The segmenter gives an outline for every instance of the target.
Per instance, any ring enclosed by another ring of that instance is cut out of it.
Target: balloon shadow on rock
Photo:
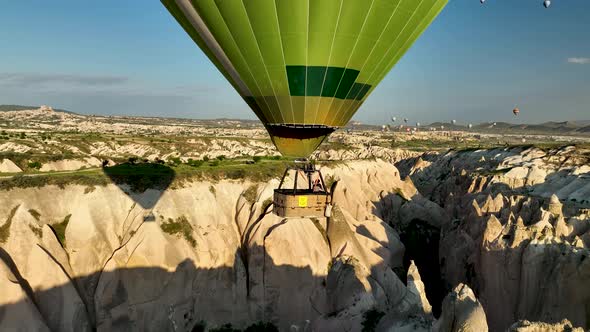
[[[103,171],[111,180],[115,184],[136,203],[145,209],[152,210],[164,192],[169,188],[176,176],[176,172],[171,168],[165,165],[154,163],[134,163],[128,162],[109,167],[103,167]],[[149,215],[145,221],[154,221]]]

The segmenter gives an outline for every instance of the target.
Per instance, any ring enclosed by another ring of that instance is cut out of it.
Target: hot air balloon
[[[516,106],[513,110],[513,114],[516,116],[518,116],[520,112],[519,108],[517,107]]]
[[[473,124],[469,123],[468,126],[468,127],[470,130],[473,126]]]
[[[404,118],[404,122],[407,123],[409,121],[408,118]]]
[[[419,127],[420,127],[420,122],[416,122],[416,126]]]
[[[397,118],[395,116],[391,118],[392,122],[396,122]]]
[[[308,0],[251,0],[245,1],[213,0],[160,0],[167,9],[240,95],[264,125],[273,143],[283,155],[306,158],[335,130],[345,126],[375,88],[446,5],[449,0],[394,1],[388,0],[332,0],[328,1]],[[321,174],[313,165],[306,162],[286,170],[283,180],[291,172],[304,174],[309,187],[300,196],[296,174],[293,189],[283,188],[283,181],[274,192],[273,212],[282,217],[305,216],[329,216],[333,190],[326,191]],[[315,176],[321,179],[321,190],[316,192]]]
[[[452,121],[451,119],[451,123],[454,125],[455,125],[457,121],[453,119]]]
[[[480,3],[483,4],[485,3],[485,0],[480,0]]]
[[[444,130],[445,126],[444,128],[444,125],[441,125],[440,128],[442,130]]]
[[[179,0],[161,0],[169,11],[242,97],[265,126],[274,144],[283,155],[307,157],[334,131],[348,122],[378,84],[446,5],[449,0],[398,1],[378,0],[373,1],[355,0],[314,1],[308,0],[193,1]]]
[[[543,4],[545,8],[549,8],[550,4],[551,6],[551,1],[547,0],[545,0],[543,3]]]

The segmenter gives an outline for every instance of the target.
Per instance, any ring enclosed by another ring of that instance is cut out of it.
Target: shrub
[[[41,216],[39,212],[33,209],[29,209],[28,212],[38,221],[40,220],[40,216]]]
[[[211,329],[210,332],[240,332],[240,330],[236,329],[233,328],[232,324],[228,324],[230,323],[226,324],[225,324],[217,328]]]
[[[41,238],[42,236],[42,228],[32,224],[30,224],[28,225],[31,230],[37,237]]]
[[[205,332],[206,328],[206,322],[202,320],[195,324],[191,330],[191,332]]]
[[[169,218],[167,222],[160,225],[161,229],[166,233],[172,235],[180,234],[184,237],[186,241],[190,243],[192,247],[196,247],[196,241],[192,235],[193,230],[191,225],[188,220],[185,216],[181,216],[175,221]]]
[[[262,203],[262,207],[264,211],[265,210],[272,204],[273,204],[273,200],[272,198],[268,198]]]
[[[252,185],[244,191],[242,195],[243,195],[246,200],[251,203],[253,203],[256,201],[256,197],[258,189],[258,185]]]
[[[220,155],[216,157],[217,160],[222,161],[226,159],[227,158],[223,155]]]
[[[244,332],[278,332],[279,330],[275,325],[269,322],[260,322],[253,324],[246,328]]]
[[[20,205],[18,205],[12,209],[4,224],[5,225],[0,226],[0,243],[5,243],[8,238],[10,234],[10,228],[12,221],[13,218],[17,210]]]
[[[255,163],[257,163],[261,161],[262,159],[262,157],[260,156],[254,156],[253,159]]]
[[[204,162],[205,161],[199,160],[188,159],[187,163],[189,166],[196,167],[200,167]]]
[[[374,332],[376,327],[378,323],[385,314],[382,312],[375,309],[371,309],[363,314],[362,328],[362,332]]]
[[[53,224],[55,225],[50,225],[59,241],[61,245],[65,248],[66,246],[66,229],[71,217],[71,214],[68,214],[61,223]]]
[[[32,169],[40,169],[42,165],[40,162],[36,161],[34,162],[30,162],[28,163],[28,167]]]

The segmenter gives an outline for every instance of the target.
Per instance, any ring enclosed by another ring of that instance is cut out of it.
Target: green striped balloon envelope
[[[308,157],[331,132],[347,124],[372,91],[444,7],[448,0],[162,0],[163,4],[238,92],[266,127],[274,144],[284,156]]]

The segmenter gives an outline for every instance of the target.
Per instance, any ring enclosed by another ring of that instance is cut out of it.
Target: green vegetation
[[[206,322],[202,320],[195,324],[191,330],[191,332],[205,332],[206,330]]]
[[[13,218],[16,212],[20,205],[16,205],[11,211],[5,222],[1,227],[0,225],[0,243],[5,243],[8,238],[10,234],[10,228],[12,221]]]
[[[324,180],[326,188],[326,190],[329,190],[333,184],[337,181],[338,181],[335,177],[334,175],[329,175],[325,177]]]
[[[253,203],[256,201],[256,197],[258,189],[258,185],[252,185],[244,191],[242,195],[248,202]]]
[[[32,216],[38,221],[40,221],[40,218],[41,214],[37,211],[33,209],[29,209],[28,211],[31,215]]]
[[[246,329],[242,330],[234,328],[231,323],[225,324],[217,328],[209,330],[211,332],[278,332],[279,330],[273,323],[267,322],[257,322],[247,327]]]
[[[34,169],[39,169],[43,166],[42,165],[40,162],[36,161],[34,162],[29,162],[27,166],[29,167],[27,168]]]
[[[63,221],[59,223],[51,225],[50,226],[53,230],[62,247],[66,248],[66,229],[71,217],[71,214],[67,214],[69,215],[65,216]]]
[[[194,167],[199,167],[203,165],[204,163],[204,161],[202,160],[194,160],[189,158],[187,162],[187,165]]]
[[[93,184],[92,186],[87,186],[84,191],[84,194],[88,194],[91,193],[96,190],[96,188]]]
[[[233,328],[232,324],[228,324],[230,323],[220,326],[220,327],[209,330],[211,332],[241,332],[240,330]]]
[[[35,153],[30,151],[25,153],[9,152],[0,152],[0,159],[9,159],[22,169],[24,170],[28,169],[32,170],[36,170],[40,168],[44,164],[48,162],[57,161],[67,159],[73,159],[82,158],[83,156],[73,154],[69,151],[55,153],[51,154],[43,153]]]
[[[38,226],[32,224],[28,224],[29,227],[37,237],[41,238],[42,236],[42,228]]]
[[[80,171],[76,173],[53,173],[40,175],[38,176],[16,175],[10,178],[0,180],[0,190],[9,190],[15,188],[39,188],[50,185],[55,185],[63,189],[67,185],[74,185],[76,184],[89,186],[96,185],[106,185],[110,182],[108,178],[101,173],[89,171]]]
[[[385,314],[383,312],[379,311],[376,309],[371,309],[363,314],[362,328],[362,332],[374,332],[378,323]]]
[[[277,332],[279,331],[277,327],[273,324],[269,322],[258,322],[247,327],[244,331],[245,332]]]
[[[265,210],[272,204],[273,204],[273,200],[272,198],[268,198],[262,203],[262,207],[264,211]]]
[[[67,185],[104,186],[111,183],[122,184],[128,184],[135,191],[142,192],[149,188],[156,189],[164,189],[169,185],[175,187],[182,187],[183,183],[195,180],[210,180],[217,181],[225,179],[238,180],[250,180],[254,182],[266,182],[270,179],[280,177],[288,163],[283,161],[263,161],[257,164],[247,164],[243,161],[237,160],[225,160],[221,162],[217,161],[217,166],[205,165],[197,167],[182,164],[172,169],[163,165],[147,163],[132,164],[126,163],[102,169],[91,169],[72,172],[47,172],[33,176],[22,174],[17,174],[9,178],[0,179],[0,190],[9,190],[15,188],[38,188],[53,184],[63,189]]]
[[[172,218],[168,218],[167,222],[160,225],[161,229],[166,233],[171,235],[175,235],[180,234],[184,237],[186,241],[190,243],[192,247],[196,247],[196,241],[192,235],[193,228],[192,227],[188,220],[185,216],[181,216],[174,221]]]
[[[182,164],[182,162],[180,158],[178,157],[174,157],[169,159],[169,163],[174,166],[178,166],[178,165]]]

